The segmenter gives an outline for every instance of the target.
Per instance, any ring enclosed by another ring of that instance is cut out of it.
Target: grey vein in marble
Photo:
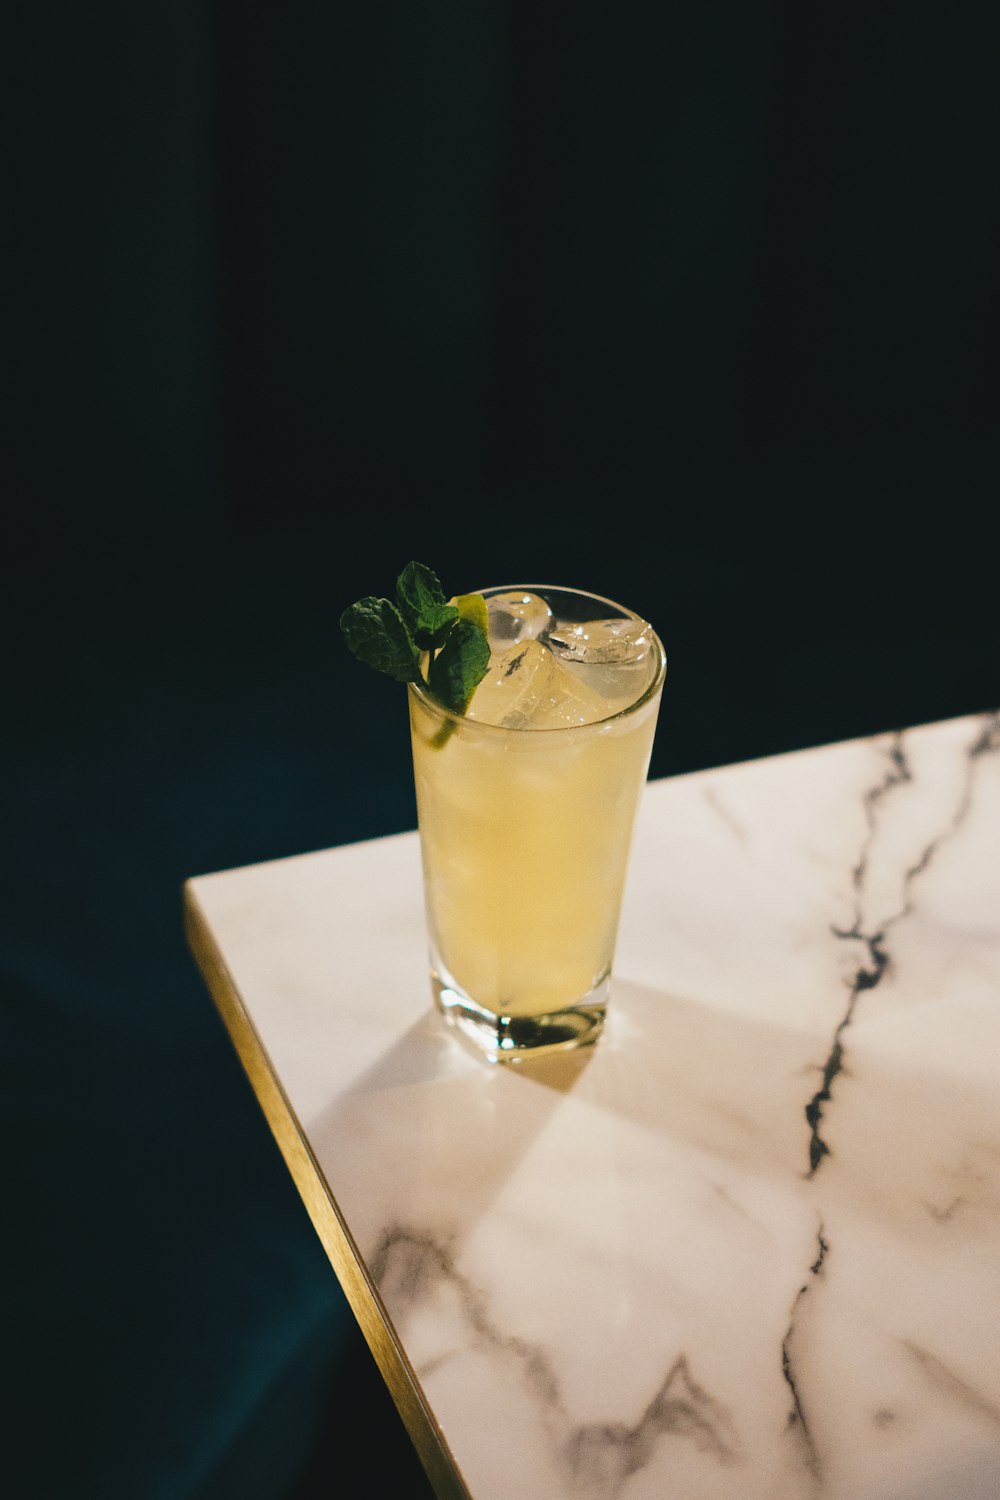
[[[690,1439],[698,1449],[725,1465],[736,1463],[740,1456],[738,1438],[729,1413],[693,1379],[686,1356],[679,1355],[665,1377],[663,1383],[637,1423],[591,1423],[575,1431],[565,1445],[571,1471],[578,1493],[617,1496],[628,1479],[648,1466],[658,1440],[666,1434]]]
[[[933,1384],[950,1398],[960,1403],[978,1416],[983,1417],[991,1427],[1000,1429],[1000,1404],[982,1395],[929,1351],[920,1347],[911,1340],[903,1339],[901,1345]]]
[[[557,1377],[543,1348],[518,1337],[505,1336],[488,1315],[486,1295],[458,1270],[452,1254],[429,1234],[396,1227],[387,1232],[370,1259],[370,1269],[377,1284],[398,1311],[427,1300],[439,1285],[446,1285],[457,1297],[466,1325],[476,1341],[516,1362],[538,1405],[576,1493],[617,1497],[624,1483],[648,1464],[659,1440],[666,1436],[683,1438],[724,1465],[738,1461],[740,1444],[729,1413],[696,1382],[684,1354],[675,1357],[661,1384],[635,1424],[610,1421],[573,1425],[567,1414]],[[417,1369],[425,1380],[457,1351],[446,1351]]]
[[[740,845],[745,847],[747,843],[747,833],[742,824],[738,821],[720,798],[717,788],[710,784],[704,788],[704,800],[732,834],[734,838]]]
[[[793,1303],[790,1320],[781,1345],[782,1374],[791,1394],[792,1404],[788,1417],[788,1429],[798,1432],[803,1443],[806,1466],[816,1480],[822,1480],[822,1467],[820,1457],[808,1419],[793,1368],[792,1346],[797,1330],[797,1320],[803,1300],[811,1293],[815,1279],[821,1275],[829,1249],[821,1222],[817,1231],[817,1254],[809,1269],[810,1280],[803,1283],[797,1293]]]
[[[394,1305],[403,1308],[426,1299],[438,1284],[445,1284],[457,1295],[465,1322],[477,1340],[512,1357],[521,1368],[535,1398],[550,1418],[565,1418],[557,1379],[543,1351],[521,1338],[504,1335],[491,1321],[487,1311],[487,1298],[456,1267],[453,1256],[429,1234],[396,1227],[387,1232],[371,1259],[372,1276],[384,1294],[392,1296]],[[432,1365],[422,1366],[419,1372],[426,1375],[446,1358],[446,1354],[437,1356]]]
[[[889,764],[882,779],[864,794],[863,803],[868,832],[851,875],[855,898],[854,924],[848,931],[832,925],[831,931],[839,940],[859,942],[867,951],[867,963],[860,964],[851,983],[846,1009],[834,1032],[831,1048],[821,1070],[822,1083],[805,1107],[805,1116],[810,1128],[808,1176],[813,1177],[831,1150],[821,1133],[825,1109],[832,1099],[832,1085],[844,1066],[844,1034],[852,1023],[860,996],[880,984],[892,960],[885,947],[888,931],[912,912],[912,885],[926,870],[943,843],[958,832],[971,810],[975,770],[980,757],[1000,750],[1000,713],[988,717],[967,752],[967,767],[957,807],[944,828],[926,844],[917,861],[902,872],[900,905],[874,932],[866,931],[864,912],[868,864],[878,831],[878,807],[895,789],[914,780],[906,758],[904,733],[897,733],[888,752]]]

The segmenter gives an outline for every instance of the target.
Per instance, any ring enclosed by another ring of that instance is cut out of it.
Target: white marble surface
[[[1000,716],[970,718],[648,785],[636,835],[608,1026],[592,1053],[521,1070],[487,1066],[470,1055],[430,1009],[416,834],[198,878],[193,890],[473,1496],[645,1500],[984,1500],[1000,1491]]]

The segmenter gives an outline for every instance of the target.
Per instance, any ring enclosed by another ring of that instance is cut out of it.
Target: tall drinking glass
[[[491,664],[464,716],[446,710],[418,683],[409,686],[410,723],[434,998],[444,1017],[492,1061],[516,1061],[526,1056],[593,1043],[603,1025],[634,822],[648,768],[665,673],[663,645],[651,627],[632,611],[599,596],[557,587],[532,585],[483,590],[489,612]]]

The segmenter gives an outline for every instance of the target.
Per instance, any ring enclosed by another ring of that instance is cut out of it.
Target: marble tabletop
[[[431,1007],[417,835],[411,833],[192,879],[185,891],[189,939],[314,1221],[439,1495],[592,1500],[983,1500],[1000,1494],[1000,714],[970,717],[647,784],[626,893],[607,1029],[593,1050],[514,1068],[484,1064],[447,1030]]]

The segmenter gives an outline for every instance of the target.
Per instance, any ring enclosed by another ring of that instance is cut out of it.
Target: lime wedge
[[[486,603],[483,595],[476,593],[454,596],[450,602],[457,608],[460,618],[467,619],[475,625],[482,631],[483,635],[488,637],[489,629],[489,619]]]

